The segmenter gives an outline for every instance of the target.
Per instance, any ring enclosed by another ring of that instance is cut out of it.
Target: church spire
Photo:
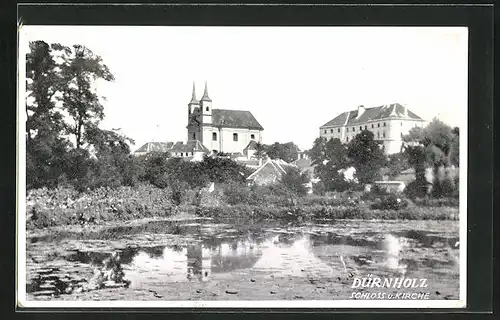
[[[193,82],[192,98],[190,102],[190,104],[197,104],[199,103],[196,97],[195,83]]]
[[[201,100],[202,101],[212,101],[209,97],[208,95],[207,82],[205,82],[205,87],[203,96]]]

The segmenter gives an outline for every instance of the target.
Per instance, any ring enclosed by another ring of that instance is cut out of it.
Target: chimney
[[[358,113],[357,118],[361,117],[361,116],[365,111],[365,107],[363,105],[359,105],[358,108]]]

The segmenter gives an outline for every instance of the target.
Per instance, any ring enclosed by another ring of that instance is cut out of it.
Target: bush
[[[404,199],[403,198],[393,194],[386,194],[388,195],[381,196],[379,201],[377,201],[371,205],[372,210],[373,209],[386,210],[400,210],[404,208],[408,207],[408,202]]]

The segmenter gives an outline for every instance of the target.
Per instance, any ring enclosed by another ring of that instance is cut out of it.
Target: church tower
[[[212,100],[209,98],[207,86],[207,82],[205,82],[205,87],[203,97],[201,98],[200,105],[202,116],[202,123],[205,124],[211,124],[212,122]]]
[[[199,102],[196,97],[195,83],[193,82],[192,98],[188,105],[188,122],[190,117],[194,109],[199,106]]]
[[[191,100],[188,104],[188,123],[187,127],[188,131],[188,136],[187,140],[201,140],[201,134],[199,126],[196,123],[200,109],[200,104],[196,97],[195,83],[193,82],[192,96]]]

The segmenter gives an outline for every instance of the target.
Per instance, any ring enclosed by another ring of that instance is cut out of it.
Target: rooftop
[[[332,127],[337,126],[344,126],[347,119],[347,125],[356,124],[375,120],[379,120],[391,118],[406,118],[405,113],[405,107],[397,103],[392,104],[369,108],[365,108],[365,110],[358,119],[358,110],[348,111],[350,112],[344,112],[322,126],[320,128]],[[423,119],[408,109],[408,119],[424,121]]]

